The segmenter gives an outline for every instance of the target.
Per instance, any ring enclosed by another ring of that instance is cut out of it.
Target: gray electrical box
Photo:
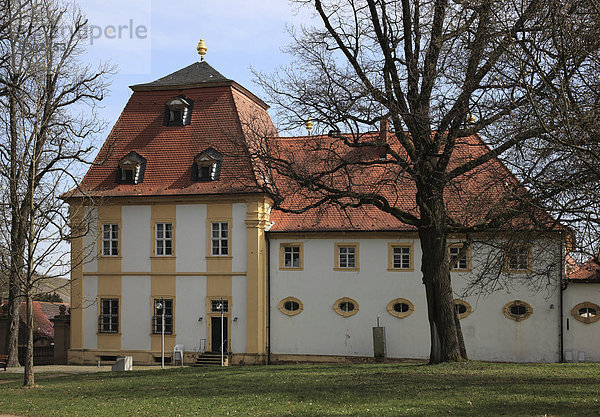
[[[386,347],[385,327],[373,327],[373,336],[374,356],[377,362],[385,362],[387,356]]]

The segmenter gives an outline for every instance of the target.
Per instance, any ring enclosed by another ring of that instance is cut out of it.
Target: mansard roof
[[[205,62],[200,62],[145,85],[158,88],[133,88],[133,93],[89,170],[78,187],[65,195],[66,198],[87,196],[96,197],[220,194],[260,192],[247,149],[248,138],[244,126],[246,120],[260,120],[266,133],[272,136],[276,133],[265,104],[244,88],[220,75]],[[218,181],[204,182],[191,181],[195,157],[201,152],[210,148],[222,155],[220,175]],[[133,152],[146,160],[144,182],[137,184],[120,184],[115,181],[119,160]],[[172,98],[182,94],[194,102],[189,125],[164,126],[165,104]],[[213,81],[228,81],[221,84]]]

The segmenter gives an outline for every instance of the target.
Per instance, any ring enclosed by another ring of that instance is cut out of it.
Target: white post
[[[165,343],[164,336],[165,338],[165,313],[164,302],[163,305],[162,313],[161,334],[161,367],[163,370],[165,366],[164,361],[165,363],[165,353],[164,349]]]
[[[162,296],[155,308],[161,312],[161,368],[164,369],[164,346],[165,324],[165,317],[164,315],[165,307],[163,299],[162,300]]]

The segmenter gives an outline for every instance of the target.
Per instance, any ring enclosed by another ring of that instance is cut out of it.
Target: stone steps
[[[196,361],[194,366],[221,366],[221,354],[218,352],[204,352],[206,353],[200,354],[196,357]],[[224,357],[224,365],[228,367],[228,356],[227,353]]]

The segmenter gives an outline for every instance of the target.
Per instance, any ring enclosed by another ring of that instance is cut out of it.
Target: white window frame
[[[211,242],[211,256],[229,256],[230,252],[229,243],[230,230],[229,226],[229,222],[211,222],[210,240]]]
[[[469,269],[468,254],[468,250],[466,250],[463,256],[455,264],[454,262],[462,249],[462,246],[449,246],[449,259],[452,266],[452,270],[460,271]]]
[[[283,255],[284,253],[284,268],[293,268],[297,269],[301,267],[301,250],[300,246],[295,246],[289,245],[291,246],[284,246]]]
[[[162,320],[162,313],[157,308],[158,303],[163,303],[163,309],[166,309],[166,304],[169,303],[170,307],[171,314],[165,314],[165,334],[173,334],[174,324],[174,304],[172,298],[154,298],[154,306],[153,329],[153,334],[161,334]]]
[[[355,246],[351,245],[345,246],[341,244],[338,248],[338,267],[342,269],[355,269],[357,264],[356,259],[357,251]]]
[[[506,261],[505,268],[507,272],[514,272],[521,273],[530,271],[532,266],[532,258],[531,254],[532,248],[530,245],[523,245],[507,248],[505,253]]]
[[[173,224],[169,222],[164,222],[160,223],[155,223],[155,252],[156,256],[173,256],[173,230],[174,232]],[[171,236],[167,237],[167,232],[170,231],[170,235]],[[166,244],[170,244],[169,246]]]
[[[108,298],[101,298],[100,301],[99,327],[98,329],[99,333],[106,333],[113,334],[119,332],[119,298]],[[108,308],[105,312],[105,303],[107,303]],[[104,318],[108,318],[108,322],[105,322]],[[114,318],[116,318],[116,323],[114,323]],[[114,311],[116,306],[116,314]]]
[[[411,268],[411,246],[392,246],[392,269],[402,269],[406,270]]]
[[[111,223],[109,224],[102,224],[102,256],[119,256],[119,225],[116,223]]]

